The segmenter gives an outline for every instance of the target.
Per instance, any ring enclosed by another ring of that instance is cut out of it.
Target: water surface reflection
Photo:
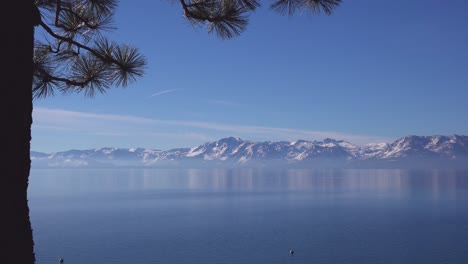
[[[283,170],[247,169],[189,169],[185,170],[175,169],[132,169],[128,170],[102,169],[81,169],[79,170],[34,170],[32,174],[30,195],[45,194],[40,192],[47,190],[47,194],[72,194],[87,192],[140,191],[163,190],[200,190],[223,191],[229,190],[242,191],[302,191],[325,192],[346,191],[367,192],[365,191],[404,193],[421,190],[430,190],[435,198],[442,193],[446,195],[456,195],[457,191],[468,189],[468,173],[461,171],[440,171],[436,170],[426,171],[391,170],[309,170],[295,169]]]
[[[95,263],[108,264],[144,263],[213,264],[217,263],[250,264],[293,263],[300,264],[313,263],[334,264],[338,263],[359,264],[468,263],[468,252],[466,248],[468,231],[468,173],[456,171],[356,170],[262,170],[258,169],[176,170],[149,169],[115,170],[106,169],[56,170],[33,170],[31,174],[29,198],[35,241],[35,250],[38,264],[53,263],[62,255],[68,263]],[[296,251],[292,259],[288,254],[290,247]]]

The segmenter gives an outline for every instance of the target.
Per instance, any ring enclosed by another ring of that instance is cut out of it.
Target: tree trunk
[[[2,120],[1,128],[3,141],[0,145],[5,156],[1,159],[2,165],[0,172],[1,211],[0,236],[1,241],[0,256],[0,263],[34,263],[33,241],[27,196],[28,181],[30,169],[30,149],[32,114],[32,63],[34,43],[33,0],[13,0],[1,2],[3,13],[0,17],[1,21],[2,51],[1,61],[2,65],[0,82],[1,96],[1,114],[6,115]]]

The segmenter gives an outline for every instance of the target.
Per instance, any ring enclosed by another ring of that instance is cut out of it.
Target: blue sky
[[[269,10],[267,1],[252,15],[247,31],[235,39],[222,40],[206,32],[205,28],[194,28],[183,18],[180,6],[169,1],[121,1],[115,18],[116,31],[107,34],[111,39],[138,47],[148,60],[146,75],[137,82],[126,88],[111,89],[107,94],[87,98],[82,95],[60,95],[34,101],[32,150],[48,152],[109,146],[164,149],[195,146],[205,142],[229,136],[258,141],[294,140],[298,139],[321,140],[327,137],[342,139],[358,144],[377,142],[388,142],[405,135],[468,134],[468,15],[468,0],[452,0],[448,3],[434,0],[397,0],[393,1],[367,0],[345,0],[332,16],[315,16],[299,13],[291,17],[279,15]]]

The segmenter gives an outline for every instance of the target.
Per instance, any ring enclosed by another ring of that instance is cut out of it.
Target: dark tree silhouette
[[[115,43],[106,39],[102,33],[112,28],[111,23],[117,4],[117,0],[12,0],[1,3],[4,14],[0,16],[2,28],[2,64],[8,67],[0,72],[2,83],[2,113],[6,122],[2,127],[5,145],[3,151],[9,155],[2,160],[2,173],[0,185],[2,198],[0,236],[1,246],[0,263],[34,263],[33,242],[27,199],[27,192],[30,167],[30,148],[33,101],[33,97],[44,97],[59,92],[67,94],[74,92],[92,96],[97,92],[103,93],[109,88],[126,85],[142,76],[146,61],[136,48]],[[209,33],[216,33],[220,38],[227,39],[241,34],[247,27],[249,15],[261,4],[256,0],[179,0],[185,17],[195,25],[206,25]],[[342,0],[278,0],[269,7],[282,14],[293,14],[297,9],[307,10],[314,14],[324,13],[331,14],[332,10],[340,4]],[[34,28],[46,36],[34,40]]]
[[[111,24],[115,8],[117,4],[115,0],[103,0],[99,1],[83,0],[66,1],[46,0],[37,0],[36,4],[42,15],[38,27],[47,34],[44,41],[36,40],[34,51],[33,70],[33,92],[35,97],[44,97],[53,94],[57,90],[63,93],[82,92],[88,96],[93,96],[97,92],[103,92],[110,87],[119,86],[125,86],[143,74],[143,69],[146,64],[144,57],[138,53],[138,49],[125,45],[121,45],[110,41],[102,35],[102,32],[113,28]]]
[[[2,152],[9,156],[2,158],[0,185],[0,211],[0,263],[34,263],[32,234],[29,219],[29,209],[27,203],[27,188],[30,165],[29,153],[30,148],[32,113],[32,65],[34,32],[33,2],[29,1],[6,1],[1,4],[3,13],[0,17],[2,42],[2,64],[1,77],[2,101],[1,105],[2,122]]]
[[[206,25],[209,33],[215,32],[221,39],[228,39],[236,36],[242,33],[246,28],[249,16],[261,3],[257,0],[179,0],[183,9],[186,18],[195,25]],[[343,1],[341,0],[277,0],[270,5],[271,9],[281,14],[286,14],[290,15],[294,14],[296,10],[303,10],[315,14],[319,14],[323,12],[330,15],[334,9]]]
[[[9,154],[10,158],[2,171],[2,192],[5,196],[6,206],[2,207],[2,216],[6,224],[2,226],[2,250],[1,263],[34,263],[33,243],[27,198],[27,191],[30,166],[30,149],[33,97],[45,97],[58,91],[63,93],[82,92],[87,96],[92,96],[97,92],[103,92],[112,87],[125,86],[143,74],[146,62],[143,56],[139,54],[136,48],[111,42],[102,35],[103,31],[110,29],[116,5],[116,0],[72,0],[68,1],[52,0],[19,1],[7,1],[5,10],[16,10],[20,14],[25,16],[28,23],[17,23],[20,27],[8,27],[7,24],[15,21],[6,21],[2,24],[7,30],[7,43],[6,62],[12,74],[6,75],[2,83],[7,89],[7,110],[8,120],[13,122],[7,122],[7,146],[5,152]],[[34,42],[34,28],[43,35]],[[31,22],[27,18],[32,18]]]

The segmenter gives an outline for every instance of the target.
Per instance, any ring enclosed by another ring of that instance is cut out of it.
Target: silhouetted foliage
[[[43,41],[36,40],[34,53],[33,92],[35,97],[44,97],[55,94],[56,89],[62,93],[81,92],[88,96],[92,96],[97,92],[103,93],[109,88],[115,86],[126,86],[138,77],[143,75],[143,71],[146,61],[136,48],[111,42],[103,36],[101,32],[113,29],[112,20],[117,4],[117,0],[36,0],[35,4],[40,10],[40,20],[38,24],[48,36]],[[247,27],[249,16],[260,4],[258,0],[179,0],[182,6],[186,18],[195,25],[206,25],[209,33],[215,32],[221,39],[229,39],[242,33]],[[269,7],[279,13],[292,15],[296,10],[301,9],[316,14],[323,12],[328,15],[340,4],[342,0],[278,0]]]
[[[146,61],[136,48],[110,41],[102,33],[113,28],[112,21],[117,4],[117,0],[9,0],[2,3],[3,11],[12,13],[0,16],[5,47],[2,59],[7,68],[1,72],[4,91],[4,101],[1,112],[7,121],[2,128],[2,133],[5,139],[4,152],[9,154],[5,160],[0,180],[2,188],[2,201],[6,203],[2,208],[1,245],[3,250],[0,259],[0,263],[34,263],[33,243],[27,199],[30,167],[30,149],[33,97],[46,97],[57,92],[66,93],[81,92],[88,96],[92,96],[97,92],[103,92],[114,86],[126,86],[143,75]],[[206,25],[209,33],[216,33],[221,39],[229,39],[242,33],[247,27],[249,16],[260,4],[257,0],[179,0],[186,18],[196,25]],[[340,4],[342,0],[278,0],[271,5],[272,9],[282,14],[293,14],[297,9],[307,10],[314,14],[324,13],[331,14],[332,10]],[[45,37],[35,40],[34,27],[45,33]]]
[[[35,97],[44,97],[54,94],[56,90],[63,93],[82,92],[87,96],[92,96],[97,92],[103,93],[109,88],[115,86],[126,86],[137,78],[143,75],[146,62],[145,58],[133,47],[116,43],[108,40],[102,33],[113,28],[112,20],[117,4],[116,0],[71,0],[67,1],[37,0],[36,4],[42,16],[38,26],[47,34],[44,40],[36,40],[34,52],[33,91]]]
[[[210,33],[215,32],[221,39],[228,39],[236,36],[240,34],[246,29],[250,13],[254,11],[261,4],[256,0],[179,0],[184,11],[184,16],[195,25],[206,25]],[[279,13],[293,15],[297,9],[304,10],[313,14],[319,14],[323,12],[328,15],[343,1],[341,0],[278,0],[270,5],[270,8]]]

